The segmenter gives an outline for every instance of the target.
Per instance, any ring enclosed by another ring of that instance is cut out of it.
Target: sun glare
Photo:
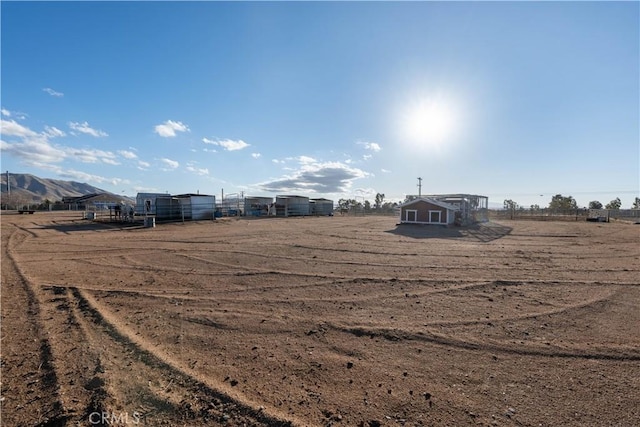
[[[412,106],[408,106],[404,118],[402,125],[404,137],[413,145],[425,147],[440,147],[448,142],[456,129],[456,117],[452,107],[442,100],[431,100],[429,101],[422,101]]]

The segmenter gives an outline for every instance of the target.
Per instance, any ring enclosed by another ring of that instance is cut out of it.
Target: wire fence
[[[511,210],[505,209],[489,210],[489,218],[496,220],[527,220],[550,221],[586,221],[594,216],[590,214],[591,209],[582,208],[567,210],[556,210],[545,208],[533,210],[531,209],[519,209]],[[614,220],[636,222],[640,222],[640,209],[609,209],[605,215],[608,220]]]

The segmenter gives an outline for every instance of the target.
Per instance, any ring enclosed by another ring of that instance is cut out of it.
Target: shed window
[[[406,210],[405,213],[405,221],[408,222],[416,222],[417,220],[417,210]]]
[[[441,211],[429,211],[429,222],[434,223],[441,223]]]

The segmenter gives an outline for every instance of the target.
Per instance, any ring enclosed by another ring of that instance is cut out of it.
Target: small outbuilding
[[[458,210],[455,206],[429,198],[417,198],[400,205],[400,223],[445,225],[454,224],[456,211]]]
[[[440,194],[442,195],[410,196],[411,200],[399,206],[401,223],[429,224],[446,225],[468,225],[480,222],[484,222],[488,220],[488,198],[484,196],[465,194]]]

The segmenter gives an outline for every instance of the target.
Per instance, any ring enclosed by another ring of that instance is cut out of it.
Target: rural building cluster
[[[69,209],[86,211],[90,212],[109,211],[110,216],[115,218],[152,217],[160,221],[183,220],[209,220],[225,216],[252,216],[256,217],[267,216],[289,217],[296,216],[324,216],[333,215],[334,207],[333,200],[322,198],[312,198],[296,195],[279,195],[275,197],[228,197],[218,202],[215,196],[191,193],[174,195],[163,193],[138,193],[134,205],[128,203],[114,195],[104,194],[94,194],[77,197],[65,198],[64,203]]]
[[[226,216],[277,217],[316,216],[328,216],[333,215],[335,208],[333,200],[322,198],[313,198],[297,195],[279,195],[275,197],[254,196],[240,197],[231,196],[217,202],[216,196],[192,193],[173,195],[165,193],[137,193],[134,206],[115,199],[113,195],[95,194],[72,198],[65,198],[64,202],[72,209],[93,212],[108,210],[111,217],[122,219],[132,219],[137,216],[162,221],[183,220],[209,220]],[[488,220],[488,200],[486,196],[466,194],[435,194],[431,195],[408,196],[409,201],[398,206],[397,212],[401,224],[450,225],[463,226]],[[87,217],[94,220],[95,214]]]

